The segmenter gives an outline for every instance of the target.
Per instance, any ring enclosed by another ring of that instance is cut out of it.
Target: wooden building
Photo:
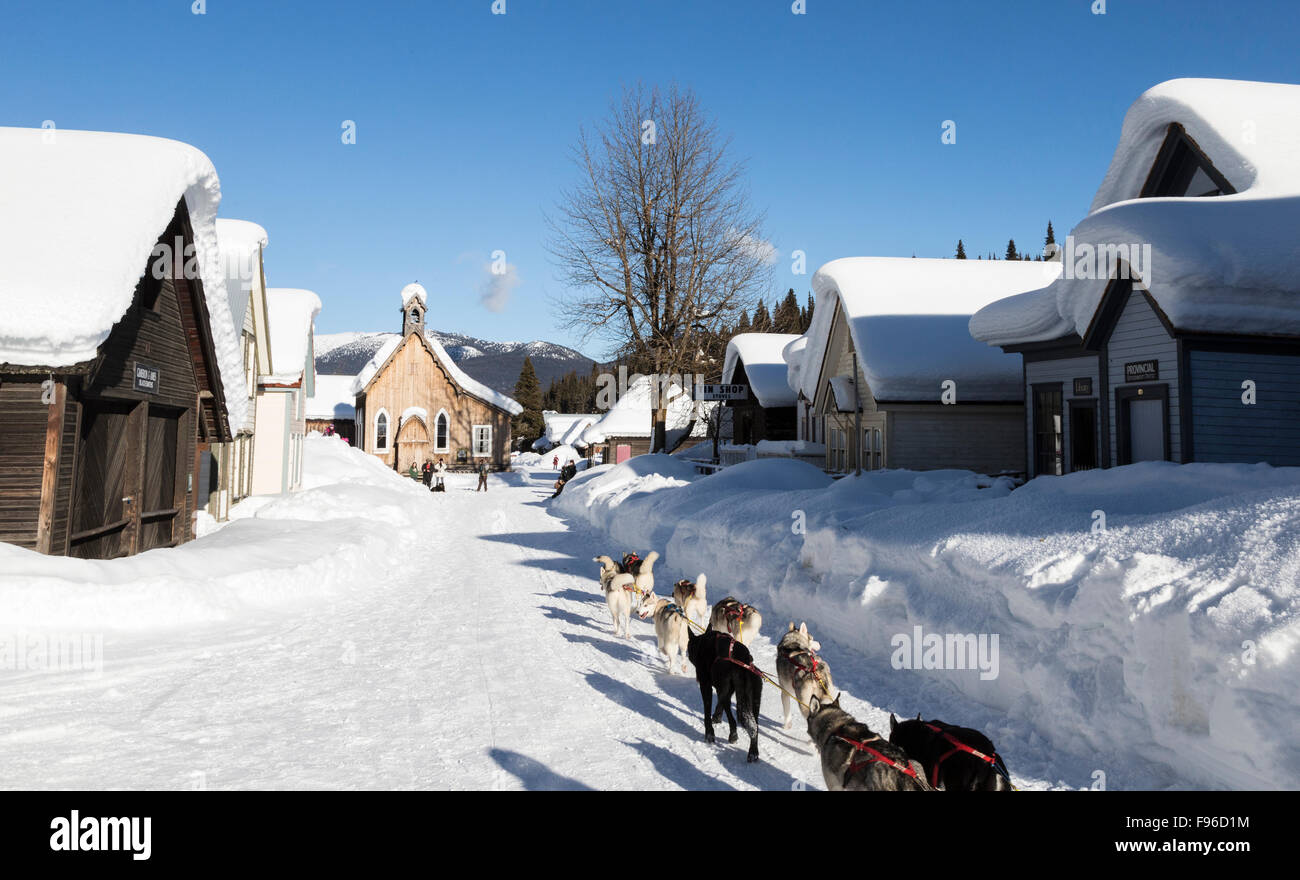
[[[320,298],[313,291],[291,288],[269,288],[266,293],[268,309],[270,345],[270,371],[259,377],[256,397],[258,440],[254,447],[253,494],[280,494],[294,491],[301,486],[303,463],[303,443],[306,433],[306,401],[314,392],[314,320],[321,308]]]
[[[650,453],[653,443],[656,391],[652,377],[635,374],[628,378],[624,367],[620,367],[620,384],[624,391],[598,421],[586,427],[579,438],[590,461],[605,463],[620,463],[634,456]],[[696,418],[697,408],[696,402],[675,383],[665,391],[668,397],[665,428],[669,452],[690,440],[703,440],[706,435],[707,420],[703,418]]]
[[[748,385],[748,395],[744,400],[728,401],[725,406],[732,410],[730,422],[731,433],[725,440],[735,445],[750,445],[765,441],[793,441],[797,439],[796,393],[788,381],[788,368],[783,356],[784,348],[799,338],[799,334],[746,333],[737,335],[728,341],[721,380],[722,384]]]
[[[818,306],[804,346],[791,347],[793,381],[806,402],[799,440],[825,443],[825,468],[832,472],[901,468],[917,470],[958,468],[993,474],[1021,472],[1024,460],[1023,421],[1019,363],[971,339],[967,327],[971,313],[995,298],[1040,287],[1060,267],[1036,262],[874,258],[848,258],[833,261],[820,268],[812,280]]]
[[[492,470],[510,469],[510,419],[523,410],[516,401],[474,380],[458,367],[438,341],[428,336],[425,327],[427,292],[415,282],[402,289],[402,335],[383,346],[357,376],[354,384],[357,445],[400,472],[429,460],[444,460],[450,469],[474,469],[485,459]]]
[[[352,388],[356,376],[316,374],[314,394],[308,398],[306,406],[306,429],[308,433],[315,432],[340,436],[350,444],[354,444],[356,439],[355,420],[355,399]]]
[[[1117,149],[1088,216],[1072,230],[1059,257],[1066,271],[1043,290],[993,303],[974,315],[969,328],[976,338],[1022,356],[1028,475],[1054,475],[1144,461],[1265,462],[1280,466],[1300,466],[1300,257],[1293,238],[1300,215],[1300,85],[1213,80],[1176,80],[1158,85],[1139,98],[1126,116]],[[1241,138],[1242,119],[1268,133],[1253,139]]]
[[[52,147],[41,130],[0,129],[0,192],[6,193],[0,233],[11,256],[0,270],[0,540],[45,553],[105,559],[178,544],[193,537],[198,443],[229,442],[231,435],[224,380],[238,377],[233,327],[224,296],[213,227],[218,187],[214,169],[199,150],[173,141],[127,135],[60,130]]]
[[[259,376],[271,372],[269,330],[263,250],[269,241],[266,232],[260,225],[248,221],[217,218],[216,227],[225,277],[225,292],[238,337],[243,371],[239,387],[226,389],[228,394],[240,394],[244,398],[246,415],[242,424],[232,424],[233,441],[200,444],[200,464],[198,474],[199,496],[207,513],[219,522],[228,519],[229,507],[253,493],[253,464],[256,424],[256,396]]]

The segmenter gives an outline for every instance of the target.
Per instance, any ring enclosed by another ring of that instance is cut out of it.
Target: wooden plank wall
[[[37,546],[37,526],[40,510],[42,478],[44,471],[45,438],[50,408],[42,402],[41,377],[6,378],[0,384],[0,465],[0,540],[35,550]]]

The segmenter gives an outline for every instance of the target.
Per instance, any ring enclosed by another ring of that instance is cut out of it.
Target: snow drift
[[[884,689],[914,695],[935,686],[956,691],[1006,716],[1019,738],[1094,761],[1114,789],[1139,784],[1244,788],[1300,788],[1300,746],[1292,735],[1300,708],[1300,469],[1249,465],[1147,463],[1035,480],[1012,493],[1010,482],[961,471],[879,471],[835,481],[797,461],[759,460],[702,478],[666,456],[644,456],[579,474],[557,501],[557,510],[607,532],[615,549],[660,550],[666,572],[709,573],[711,593],[736,595],[773,611],[772,622],[805,619],[820,633],[859,650]],[[999,675],[988,681],[973,669],[897,670],[895,640],[918,627],[928,633],[999,635]]]

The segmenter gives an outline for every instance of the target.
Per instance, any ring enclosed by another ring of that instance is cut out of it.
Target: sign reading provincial
[[[158,367],[140,362],[134,362],[134,390],[141,393],[154,394],[158,392],[160,377],[160,371]]]
[[[1152,359],[1124,364],[1125,382],[1133,382],[1153,381],[1159,379],[1158,360]]]
[[[696,384],[694,400],[709,400],[713,401],[724,400],[746,400],[750,389],[747,385],[724,384]]]

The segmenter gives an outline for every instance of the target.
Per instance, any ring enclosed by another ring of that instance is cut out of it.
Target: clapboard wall
[[[1110,453],[1112,462],[1119,462],[1117,418],[1114,390],[1126,385],[1124,367],[1126,363],[1154,359],[1158,360],[1159,376],[1156,384],[1166,384],[1168,388],[1169,460],[1181,462],[1178,356],[1177,343],[1167,330],[1141,291],[1135,290],[1130,293],[1108,341],[1108,382],[1112,392],[1109,396]]]
[[[1069,474],[1075,468],[1071,459],[1072,450],[1069,439],[1072,435],[1069,401],[1100,398],[1100,357],[1090,356],[1025,361],[1025,401],[1024,438],[1029,478],[1035,476],[1034,431],[1035,418],[1034,413],[1033,386],[1037,384],[1053,384],[1060,383],[1062,391],[1062,426],[1064,462],[1064,471]],[[1089,378],[1092,382],[1092,393],[1085,395],[1075,395],[1073,381],[1077,378]]]
[[[1216,462],[1267,462],[1276,466],[1300,466],[1300,356],[1239,351],[1214,351],[1194,350],[1187,353],[1192,409],[1192,448],[1195,461]],[[1243,403],[1243,384],[1246,380],[1254,383],[1255,404]]]

